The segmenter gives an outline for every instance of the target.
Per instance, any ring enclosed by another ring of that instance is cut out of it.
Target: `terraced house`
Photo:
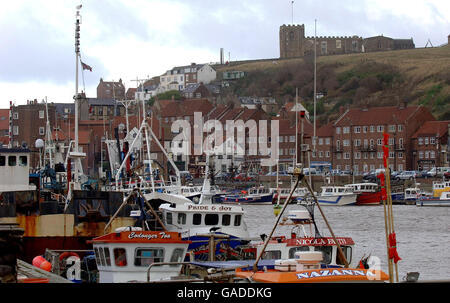
[[[422,106],[408,106],[403,102],[397,106],[364,108],[354,108],[346,110],[337,120],[334,124],[333,145],[333,157],[334,169],[351,170],[356,174],[363,172],[367,172],[379,168],[383,168],[383,132],[385,131],[390,134],[389,143],[389,169],[402,171],[412,169],[413,165],[413,156],[411,143],[411,139],[418,129],[427,121],[434,121],[435,119],[428,109]]]

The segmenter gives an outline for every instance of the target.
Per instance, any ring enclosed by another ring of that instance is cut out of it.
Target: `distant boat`
[[[355,183],[353,184],[348,184],[344,187],[352,188],[353,193],[357,194],[356,205],[379,205],[381,202],[381,192],[378,187],[378,183]]]
[[[416,206],[444,206],[449,207],[450,205],[450,191],[446,191],[448,192],[442,192],[440,196],[441,197],[420,197],[420,198],[416,200]]]
[[[353,193],[352,189],[344,186],[323,186],[321,193],[317,197],[319,205],[335,205],[337,206],[352,205],[356,204],[357,194]],[[304,202],[304,198],[296,198],[300,203]]]
[[[244,192],[242,194],[230,195],[223,195],[221,198],[221,203],[232,204],[272,204],[273,197],[273,193],[269,189],[262,187],[250,188],[248,191],[248,193]]]

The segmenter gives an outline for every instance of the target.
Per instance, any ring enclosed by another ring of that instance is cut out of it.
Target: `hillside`
[[[324,123],[337,117],[341,106],[360,107],[365,105],[370,106],[397,105],[401,101],[406,101],[409,105],[420,104],[428,107],[437,119],[444,120],[450,119],[450,45],[442,47],[382,52],[327,56],[317,56],[317,91],[325,96],[317,101],[318,121]],[[295,99],[295,92],[297,86],[300,99],[312,113],[313,105],[314,79],[314,57],[306,57],[305,58],[264,60],[253,62],[234,62],[228,66],[217,66],[218,76],[221,77],[223,71],[232,70],[244,71],[248,73],[246,77],[235,81],[224,93],[229,96],[235,95],[274,96],[281,104]]]

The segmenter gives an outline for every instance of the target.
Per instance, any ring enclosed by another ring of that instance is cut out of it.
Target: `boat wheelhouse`
[[[162,215],[162,219],[166,227],[170,231],[174,231],[182,233],[184,237],[189,237],[197,235],[210,233],[212,228],[224,234],[239,238],[249,238],[248,230],[244,218],[244,211],[242,207],[238,206],[210,204],[203,205],[190,203],[180,204],[174,204],[164,203],[159,208]]]
[[[381,203],[381,191],[380,191],[377,183],[356,183],[352,184],[348,184],[344,186],[350,188],[357,196],[356,205],[377,205]]]
[[[95,238],[89,242],[93,245],[99,276],[99,283],[147,282],[148,267],[153,263],[172,262],[181,262],[184,260],[190,241],[182,240],[181,236],[178,232],[156,231],[144,231],[140,228],[134,227],[127,231],[128,227],[124,229]],[[181,268],[181,264],[166,265],[154,266],[151,270],[150,281],[157,281],[166,280],[179,275]]]
[[[445,181],[445,180],[443,181],[433,181],[432,186],[433,197],[440,197],[442,192],[450,191],[450,181]]]

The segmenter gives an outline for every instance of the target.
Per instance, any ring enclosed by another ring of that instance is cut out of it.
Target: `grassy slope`
[[[356,68],[365,62],[375,62],[390,65],[396,68],[404,80],[401,89],[406,90],[412,97],[410,101],[411,104],[423,104],[429,108],[437,118],[443,118],[450,119],[450,71],[450,46],[443,47],[379,52],[360,54],[335,55],[331,56],[321,56],[317,57],[317,66],[330,65],[335,65],[334,72],[339,75]],[[239,70],[246,71],[250,73],[258,71],[276,71],[303,62],[303,59],[295,59],[261,61],[257,62],[244,63],[237,65],[217,68],[219,73],[228,70]],[[376,92],[375,97],[383,94],[385,92]],[[329,104],[330,109],[333,104]],[[341,93],[337,90],[336,94]]]

